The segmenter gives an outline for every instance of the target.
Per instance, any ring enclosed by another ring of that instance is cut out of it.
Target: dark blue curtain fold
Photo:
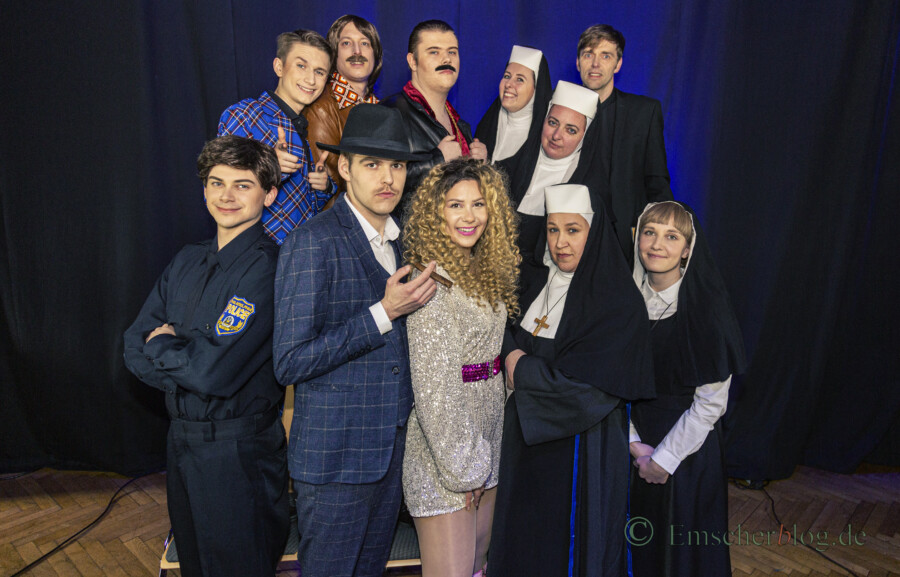
[[[409,31],[421,19],[442,18],[458,30],[462,60],[460,81],[449,98],[473,127],[492,101],[512,43],[534,46],[546,52],[553,80],[579,81],[575,65],[578,34],[591,23],[609,22],[628,39],[617,88],[657,97],[663,105],[669,165],[675,197],[693,205],[703,220],[711,246],[731,292],[751,358],[748,374],[736,380],[726,419],[730,473],[747,478],[781,478],[799,464],[850,472],[863,460],[900,466],[899,314],[894,293],[900,281],[895,255],[895,215],[900,214],[900,102],[897,91],[900,26],[897,0],[856,3],[831,0],[816,3],[678,2],[548,2],[529,5],[511,1],[268,3],[242,1],[141,3],[87,1],[62,11],[48,3],[2,3],[0,17],[0,318],[0,473],[44,466],[135,472],[163,465],[166,423],[161,394],[134,380],[121,363],[121,333],[133,319],[156,278],[180,246],[213,234],[193,164],[204,141],[215,135],[219,114],[230,104],[276,86],[272,65],[277,33],[302,26],[324,32],[338,15],[356,13],[376,23],[384,42],[385,67],[375,91],[382,97],[398,91],[408,78],[406,48]]]

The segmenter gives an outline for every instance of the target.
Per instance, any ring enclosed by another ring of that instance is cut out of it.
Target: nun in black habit
[[[540,50],[532,48],[514,45],[499,86],[499,95],[488,109],[478,125],[474,136],[486,145],[489,159],[496,163],[508,159],[513,162],[512,158],[520,151],[526,142],[539,137],[552,94],[552,85],[547,61]],[[530,99],[526,96],[531,92]]]
[[[527,312],[508,329],[503,349],[511,393],[506,405],[496,506],[487,574],[492,577],[534,575],[622,576],[626,572],[624,535],[630,467],[626,402],[653,397],[652,361],[648,338],[649,324],[640,294],[635,288],[601,201],[592,200],[586,187],[579,185],[559,185],[546,188],[546,243],[548,255],[541,265],[523,270],[521,306]]]
[[[731,575],[729,547],[726,474],[723,461],[719,420],[726,408],[731,376],[744,370],[745,358],[741,334],[725,287],[695,215],[684,204],[672,201],[648,204],[637,222],[633,279],[643,295],[650,320],[657,399],[633,403],[630,448],[636,464],[632,480],[631,515],[649,520],[655,536],[646,544],[632,549],[634,577],[666,577],[685,576],[722,577]]]
[[[611,219],[608,173],[601,164],[599,155],[595,154],[601,134],[599,122],[593,122],[599,102],[596,93],[584,87],[560,80],[554,92],[539,133],[531,135],[515,156],[498,163],[510,178],[510,196],[520,216],[519,235],[519,249],[525,263],[535,256],[540,263],[544,250],[543,242],[544,208],[543,191],[548,186],[565,183],[585,185],[605,203],[607,219]]]

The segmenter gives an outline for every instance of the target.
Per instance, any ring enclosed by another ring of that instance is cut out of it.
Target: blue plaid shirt
[[[300,169],[291,174],[283,174],[277,197],[271,206],[264,209],[262,219],[264,229],[280,246],[294,228],[316,215],[330,198],[330,191],[319,191],[311,188],[307,176],[312,165],[308,143],[296,131],[291,121],[269,94],[265,92],[257,99],[245,99],[231,106],[223,112],[218,127],[218,136],[229,134],[251,138],[273,147],[277,143],[279,126],[284,130],[289,152],[299,158]]]

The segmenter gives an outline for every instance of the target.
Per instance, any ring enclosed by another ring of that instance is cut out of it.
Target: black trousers
[[[216,422],[196,422],[172,419],[168,435],[168,461],[167,486],[168,508],[181,566],[181,574],[186,577],[273,576],[285,545],[289,527],[287,488],[286,441],[284,430],[276,409],[263,414]]]

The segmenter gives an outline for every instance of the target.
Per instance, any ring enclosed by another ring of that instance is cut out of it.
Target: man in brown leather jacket
[[[329,29],[326,39],[336,55],[330,81],[320,98],[306,108],[304,112],[309,123],[308,133],[315,164],[320,165],[321,152],[315,142],[332,143],[339,142],[350,110],[358,103],[379,103],[372,90],[382,70],[382,47],[379,35],[374,25],[361,17],[353,15],[344,15],[337,19]],[[325,168],[340,190],[346,190],[345,183],[337,170],[338,155],[329,155],[325,152]]]

